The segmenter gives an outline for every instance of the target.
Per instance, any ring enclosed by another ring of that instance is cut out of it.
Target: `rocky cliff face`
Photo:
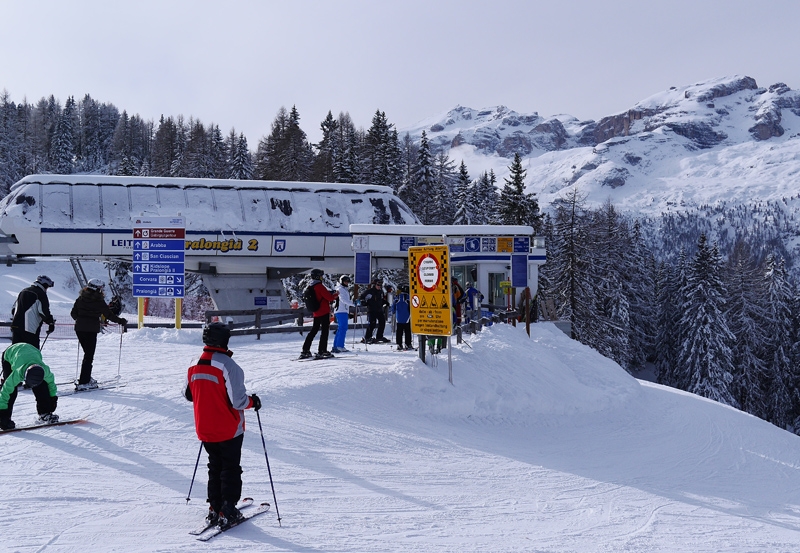
[[[495,154],[510,159],[516,153],[525,156],[536,156],[542,153],[602,144],[612,139],[654,132],[660,129],[686,139],[685,147],[689,149],[707,149],[729,141],[725,126],[745,124],[752,139],[763,140],[782,136],[785,131],[782,125],[783,113],[787,110],[800,116],[800,94],[781,82],[766,89],[759,87],[753,78],[745,76],[717,80],[669,90],[641,102],[625,112],[608,116],[596,121],[579,122],[568,116],[541,117],[536,113],[526,115],[517,113],[504,106],[482,110],[459,106],[425,128],[433,145],[438,148],[449,149],[468,144],[487,155]],[[727,104],[748,106],[744,113],[731,109]],[[411,129],[412,135],[421,133],[420,129]]]

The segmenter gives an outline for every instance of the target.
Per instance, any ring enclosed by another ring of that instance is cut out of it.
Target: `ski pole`
[[[49,338],[50,333],[46,333],[46,336],[41,345],[39,349],[41,351],[46,343],[48,338]]]
[[[256,413],[260,431],[263,449],[264,449],[265,457],[272,490],[273,498],[275,505],[276,512],[278,521],[281,527],[281,518],[279,513],[275,491],[269,462],[266,448],[263,430],[260,418],[259,410],[256,410]]]
[[[79,377],[79,371],[80,353],[81,347],[79,339],[77,343],[76,362],[76,371],[75,378],[76,382],[78,381]]]
[[[187,505],[190,500],[190,497],[197,470],[199,463],[200,456],[203,448],[203,442],[201,442],[200,447],[197,458],[188,494],[186,499]]]

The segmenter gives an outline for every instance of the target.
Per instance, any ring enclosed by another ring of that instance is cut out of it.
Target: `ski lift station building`
[[[280,279],[318,267],[330,273],[354,273],[355,242],[366,245],[372,260],[372,270],[404,268],[409,246],[447,242],[451,245],[451,268],[462,283],[473,282],[492,302],[501,282],[509,278],[512,246],[525,249],[528,285],[535,294],[538,278],[538,266],[546,261],[543,241],[533,236],[531,226],[424,226],[389,187],[369,185],[90,175],[31,175],[17,182],[0,202],[0,253],[8,264],[26,257],[51,257],[132,260],[134,217],[184,217],[186,226],[185,270],[200,273],[219,309],[285,308],[289,306]]]

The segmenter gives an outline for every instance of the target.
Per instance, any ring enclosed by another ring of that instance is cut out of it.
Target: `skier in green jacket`
[[[15,423],[11,419],[14,405],[17,395],[17,386],[24,382],[27,387],[31,388],[36,398],[38,417],[38,423],[53,423],[58,422],[59,418],[54,412],[57,405],[57,389],[54,377],[49,367],[43,362],[40,350],[28,343],[16,343],[8,347],[2,354],[2,381],[0,381],[0,429],[7,430],[15,428]]]

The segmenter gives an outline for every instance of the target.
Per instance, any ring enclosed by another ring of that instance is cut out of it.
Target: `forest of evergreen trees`
[[[713,242],[709,240],[714,219],[687,213],[662,215],[659,220],[635,219],[620,215],[610,203],[594,210],[586,207],[580,193],[572,192],[551,208],[544,217],[543,232],[547,239],[548,262],[541,268],[539,301],[553,301],[560,317],[571,321],[574,337],[616,361],[633,374],[653,363],[658,382],[733,406],[800,434],[800,295],[787,270],[786,249],[777,237],[783,220],[768,215],[769,226],[752,214],[770,212],[767,205],[756,205],[747,217],[740,205],[733,209],[743,215],[737,224],[720,232]]]
[[[546,237],[548,260],[541,270],[539,300],[552,302],[561,318],[571,320],[574,338],[600,351],[633,373],[654,364],[659,382],[734,406],[800,434],[800,299],[787,269],[794,263],[784,241],[787,234],[797,234],[796,223],[780,204],[756,201],[752,206],[716,206],[653,218],[622,216],[612,204],[590,209],[575,191],[540,212],[536,196],[524,192],[526,177],[519,154],[509,164],[509,176],[500,184],[492,171],[472,177],[463,161],[458,165],[443,151],[433,151],[424,132],[417,142],[407,134],[401,137],[382,111],[377,110],[368,130],[357,129],[347,113],[329,114],[320,124],[322,138],[318,144],[309,143],[296,108],[279,110],[268,133],[251,153],[244,135],[180,116],[162,116],[156,124],[85,96],[79,103],[70,97],[63,106],[53,97],[16,105],[5,91],[0,97],[0,196],[5,195],[14,182],[31,173],[74,173],[378,184],[392,187],[424,224],[528,224]]]

